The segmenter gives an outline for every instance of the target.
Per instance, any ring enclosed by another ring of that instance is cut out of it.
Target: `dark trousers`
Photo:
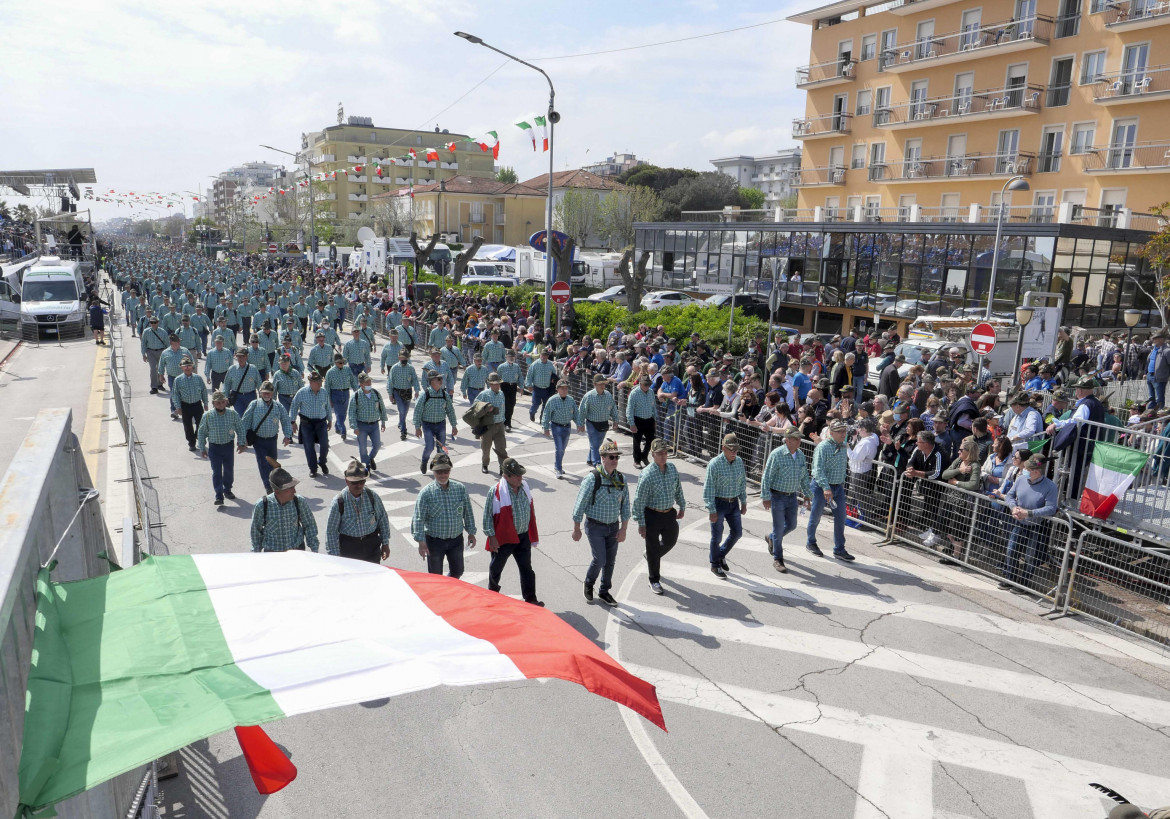
[[[181,402],[181,412],[184,432],[190,447],[196,446],[196,434],[199,423],[204,413],[204,409],[201,403],[197,402],[191,403],[185,402]]]
[[[525,601],[531,602],[536,601],[535,577],[531,564],[531,545],[529,537],[527,533],[519,535],[520,542],[515,544],[499,544],[497,551],[493,552],[489,565],[489,590],[500,592],[500,581],[502,572],[510,557],[515,557],[519,573],[522,596]]]
[[[646,552],[649,582],[654,583],[660,580],[660,561],[676,544],[679,532],[679,527],[676,514],[673,510],[662,512],[647,508],[645,512],[646,544]]]
[[[293,397],[293,395],[280,394],[277,397],[283,407],[285,408],[286,412],[290,410]]]
[[[655,418],[634,418],[633,448],[633,459],[635,463],[648,463],[650,459],[650,445],[655,436]]]
[[[298,319],[300,326],[302,337],[306,335],[307,331],[308,317],[307,316],[303,317],[298,317]]]
[[[711,535],[709,547],[709,558],[711,566],[720,565],[742,534],[741,506],[738,499],[717,499],[715,505],[716,520],[710,523]],[[725,520],[729,530],[726,540],[722,540]]]
[[[327,463],[327,457],[329,449],[328,438],[328,419],[309,419],[302,415],[298,419],[298,429],[310,472],[316,472],[321,464]]]
[[[339,550],[340,556],[375,563],[381,563],[381,535],[377,531],[360,537],[339,534]]]
[[[209,442],[207,450],[212,472],[212,482],[216,499],[222,499],[225,492],[231,492],[234,482],[234,465],[235,445],[230,442],[223,444],[215,444]]]
[[[511,426],[512,422],[513,412],[516,404],[517,384],[502,383],[501,387],[505,400],[505,426]]]
[[[601,578],[600,592],[606,592],[611,588],[613,572],[618,549],[617,534],[619,530],[619,524],[615,522],[610,524],[597,523],[587,518],[585,522],[585,532],[591,549],[592,559],[585,574],[585,583],[592,587],[599,574]]]
[[[219,372],[211,371],[211,383],[212,391],[219,390],[222,385],[227,373],[225,372]]]
[[[449,567],[449,576],[453,578],[460,578],[464,572],[463,535],[452,538],[441,538],[430,536],[426,536],[426,544],[428,551],[427,562],[428,572],[434,574],[443,574],[444,558],[447,562]]]
[[[251,317],[241,317],[242,331],[245,340],[246,342],[250,335],[251,327]]]
[[[546,387],[542,388],[534,385],[532,388],[532,400],[530,408],[530,419],[534,420],[536,415],[542,408],[544,404],[552,394],[552,387]]]
[[[269,480],[269,476],[273,468],[268,462],[266,458],[270,456],[275,460],[277,455],[277,436],[266,438],[257,436],[253,445],[259,473],[266,492],[272,492]]]

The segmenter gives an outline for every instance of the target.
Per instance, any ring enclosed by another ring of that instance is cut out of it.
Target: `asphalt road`
[[[508,450],[528,467],[542,529],[542,549],[533,556],[539,595],[550,609],[659,687],[669,734],[582,689],[560,682],[443,689],[292,718],[267,727],[301,771],[297,782],[268,798],[256,795],[232,734],[216,735],[179,752],[181,776],[163,783],[163,808],[168,817],[443,816],[837,817],[911,819],[1101,817],[1109,807],[1087,784],[1101,781],[1147,807],[1170,803],[1170,655],[1074,620],[1043,621],[1040,605],[1000,590],[980,575],[945,568],[904,547],[877,547],[874,536],[849,529],[853,565],[807,555],[797,531],[786,545],[790,575],[775,574],[761,538],[769,524],[757,498],[751,499],[743,540],[730,555],[731,577],[721,581],[707,570],[707,517],[689,507],[679,543],[663,565],[665,596],[650,594],[636,531],[620,549],[615,580],[618,609],[586,603],[580,594],[589,548],[571,540],[570,512],[584,466],[586,438],[574,434],[567,459],[570,474],[561,482],[552,474],[552,447],[519,410]],[[263,493],[252,455],[237,456],[237,502],[214,508],[208,465],[185,450],[180,423],[169,420],[166,397],[148,395],[145,364],[130,355],[135,421],[162,502],[164,544],[171,553],[244,551],[251,505]],[[414,495],[426,480],[418,471],[419,442],[400,442],[393,425],[372,488],[383,497],[394,529],[389,565],[422,570],[408,530]],[[310,479],[300,449],[282,449],[280,457],[319,516],[343,483],[338,474],[357,446],[332,435],[332,476]],[[480,473],[478,448],[462,436],[452,446],[456,480],[466,482],[479,509],[491,479]],[[701,499],[702,465],[679,461],[688,502]],[[481,548],[468,556],[467,581],[486,584],[487,555]],[[505,575],[504,593],[519,594],[513,569]],[[821,546],[832,542],[822,525]],[[633,479],[629,456],[621,464]]]

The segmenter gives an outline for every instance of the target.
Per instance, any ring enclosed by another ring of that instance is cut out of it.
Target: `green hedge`
[[[730,307],[716,308],[693,305],[636,311],[632,313],[626,308],[609,303],[575,302],[577,316],[574,331],[575,338],[585,334],[604,339],[617,323],[621,323],[626,332],[633,333],[642,322],[652,327],[662,324],[668,337],[678,338],[681,347],[688,342],[692,333],[696,332],[712,347],[726,348],[730,316]],[[746,352],[749,341],[756,332],[767,334],[767,322],[757,318],[745,316],[741,309],[737,309],[732,329],[731,353],[738,354]]]

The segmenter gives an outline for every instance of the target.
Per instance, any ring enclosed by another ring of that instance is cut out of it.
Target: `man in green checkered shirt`
[[[324,388],[329,394],[334,414],[334,431],[341,435],[343,441],[347,439],[347,430],[346,426],[348,406],[351,392],[357,390],[360,386],[352,369],[346,365],[346,358],[340,354],[334,354],[334,366],[327,371],[324,377]]]
[[[501,391],[501,379],[498,373],[492,373],[487,378],[488,389],[478,394],[478,400],[492,404],[495,410],[490,422],[486,423],[480,438],[482,458],[482,470],[486,475],[489,471],[490,453],[494,444],[498,463],[502,466],[504,460],[508,457],[504,425],[505,408],[503,395]]]
[[[396,328],[392,328],[389,332],[390,341],[383,345],[380,355],[380,370],[382,374],[386,374],[387,372],[398,360],[399,353],[403,350],[403,346],[399,340],[399,333]]]
[[[241,417],[241,423],[246,435],[249,430],[255,432],[252,444],[260,476],[266,491],[272,491],[269,482],[269,475],[272,469],[279,465],[277,458],[277,446],[278,434],[283,431],[283,444],[287,447],[291,442],[291,423],[287,412],[279,401],[274,400],[275,388],[271,381],[265,381],[260,386],[259,397],[251,402]]]
[[[188,357],[181,361],[182,372],[175,380],[171,394],[171,401],[175,413],[181,413],[185,436],[191,452],[196,451],[196,429],[208,405],[208,395],[206,385],[202,378],[194,373],[194,362]]]
[[[454,335],[448,335],[445,340],[444,346],[440,348],[441,358],[448,368],[447,387],[448,391],[454,394],[455,382],[460,368],[466,366],[466,360],[461,349],[453,345],[455,340]]]
[[[657,410],[657,400],[651,388],[652,380],[647,374],[639,377],[638,388],[630,390],[626,406],[626,418],[629,426],[634,432],[633,439],[633,456],[635,467],[645,466],[649,462],[650,446],[656,435],[655,425]]]
[[[587,461],[590,466],[601,465],[599,448],[611,424],[616,427],[619,420],[615,398],[606,390],[607,378],[598,372],[593,377],[594,389],[584,395],[579,405],[577,415],[578,431],[587,433],[590,445]]]
[[[375,459],[380,448],[381,440],[380,432],[385,432],[387,414],[383,397],[372,387],[372,378],[368,372],[364,372],[359,379],[360,389],[355,393],[349,404],[348,417],[350,426],[354,429],[359,451],[359,458],[371,472],[376,470]],[[367,439],[371,444],[367,453]]]
[[[649,585],[654,594],[664,593],[660,584],[660,570],[661,560],[676,544],[679,531],[678,521],[684,517],[686,504],[677,469],[668,459],[668,445],[662,439],[654,439],[650,446],[653,463],[645,467],[640,473],[632,506],[632,515],[638,525],[639,534],[645,538]]]
[[[516,352],[510,349],[505,352],[506,361],[495,368],[502,378],[501,389],[505,397],[505,428],[507,432],[512,432],[512,419],[521,377],[521,368],[516,362]]]
[[[343,349],[343,354],[355,376],[372,369],[371,356],[371,345],[361,337],[360,328],[354,327],[351,332],[352,339],[346,342]]]
[[[193,358],[189,350],[181,346],[177,335],[172,333],[169,337],[169,347],[161,352],[158,360],[157,373],[166,376],[168,389],[172,389],[174,380],[181,372],[181,361],[185,358]]]
[[[736,433],[729,433],[723,438],[721,454],[710,461],[707,468],[704,483],[704,505],[708,512],[711,526],[709,557],[712,572],[718,577],[725,578],[728,568],[725,558],[742,534],[742,515],[747,511],[746,476],[743,461],[737,457],[739,446]],[[729,529],[726,540],[721,543],[725,520]]]
[[[554,441],[555,454],[554,458],[555,470],[558,480],[564,477],[563,458],[575,419],[577,410],[576,401],[569,394],[569,387],[567,379],[561,379],[557,385],[557,395],[547,401],[543,409],[541,422],[546,437],[552,437]]]
[[[836,559],[848,562],[855,559],[846,549],[844,534],[847,512],[844,486],[848,467],[848,452],[845,443],[848,428],[844,421],[837,419],[828,426],[829,433],[814,449],[811,471],[811,505],[806,534],[806,548],[813,554],[819,557],[823,554],[816,542],[816,530],[825,506],[830,504],[834,520],[834,550],[833,555]]]
[[[443,386],[445,379],[443,374],[435,369],[428,373],[428,386],[422,393],[416,403],[413,419],[416,437],[425,438],[420,471],[425,474],[432,451],[437,447],[445,450],[446,434],[446,420],[451,422],[451,437],[457,437],[457,423],[452,399]]]
[[[810,497],[810,483],[806,458],[800,449],[801,435],[797,428],[788,425],[781,433],[784,446],[773,449],[766,462],[761,481],[761,498],[765,510],[770,510],[772,518],[772,529],[765,539],[774,560],[774,568],[781,573],[787,573],[783,558],[783,537],[794,530],[797,526],[798,506],[801,499]]]
[[[319,330],[315,335],[315,343],[309,352],[307,362],[309,367],[313,368],[324,377],[328,371],[332,363],[334,353],[332,348],[326,343],[326,333]]]
[[[197,445],[201,458],[210,460],[213,487],[215,494],[215,505],[222,506],[225,498],[236,499],[231,491],[234,483],[234,455],[245,452],[245,433],[239,416],[234,409],[228,408],[227,395],[217,390],[211,397],[212,410],[203,414],[197,432]]]
[[[304,500],[296,496],[295,486],[299,483],[285,469],[279,468],[272,471],[270,478],[272,492],[258,500],[254,506],[250,530],[251,551],[256,552],[279,552],[309,549],[315,552],[319,551],[318,529],[312,511]]]
[[[466,487],[461,483],[450,479],[452,465],[449,457],[441,452],[435,454],[430,465],[434,480],[422,489],[417,498],[411,524],[411,532],[418,545],[419,555],[426,559],[429,573],[442,574],[445,559],[448,565],[450,577],[460,578],[464,571],[464,555],[463,532],[468,533],[468,549],[474,549],[476,532],[474,513]]]
[[[525,383],[532,391],[532,400],[530,408],[530,422],[535,423],[536,412],[541,409],[544,403],[552,395],[551,382],[556,373],[555,365],[549,360],[549,352],[547,348],[542,346],[539,359],[531,363],[528,367]]]
[[[483,358],[485,366],[491,371],[496,372],[500,364],[504,362],[506,353],[504,345],[499,340],[499,330],[493,329],[490,334],[490,340],[484,344],[483,351]]]
[[[592,556],[584,581],[584,597],[589,602],[593,601],[594,585],[600,573],[601,583],[597,598],[611,606],[617,603],[609,593],[619,543],[624,541],[631,512],[629,490],[623,475],[617,469],[620,451],[615,441],[609,439],[600,448],[602,463],[581,481],[572,514],[574,525],[572,540],[579,542],[582,535],[581,523],[584,519]]]
[[[428,338],[428,346],[437,349],[443,347],[447,339],[450,334],[445,316],[443,316],[439,323],[431,331]]]

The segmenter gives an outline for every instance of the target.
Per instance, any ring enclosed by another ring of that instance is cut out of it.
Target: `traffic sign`
[[[989,354],[994,348],[996,343],[996,332],[994,328],[991,324],[985,322],[981,322],[972,329],[970,340],[973,351],[981,356]]]
[[[270,243],[268,246],[268,253],[275,253],[279,250],[275,243]]]
[[[553,302],[559,305],[564,305],[569,301],[571,289],[569,283],[562,281],[557,281],[552,284],[551,289],[551,297]]]

